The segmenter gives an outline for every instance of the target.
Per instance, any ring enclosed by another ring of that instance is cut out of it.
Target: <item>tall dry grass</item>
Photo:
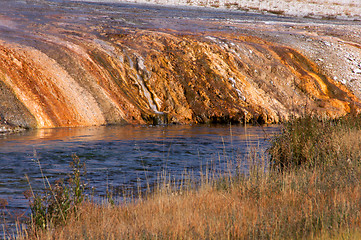
[[[360,161],[361,157],[361,117],[349,115],[338,119],[330,120],[322,120],[309,116],[302,118],[296,119],[284,124],[282,133],[273,139],[269,152],[271,156],[271,162],[274,168],[282,169],[287,168],[292,168],[301,166],[310,167],[329,165],[337,165],[352,161]]]
[[[145,197],[126,203],[115,205],[105,202],[101,204],[86,202],[79,207],[76,216],[70,217],[66,224],[39,232],[35,235],[27,234],[26,231],[18,235],[18,239],[190,239],[359,239],[361,235],[361,175],[360,154],[361,134],[357,119],[346,119],[335,122],[320,122],[310,118],[297,123],[293,122],[286,126],[282,134],[273,140],[271,151],[273,167],[266,172],[262,166],[256,164],[251,167],[249,174],[239,174],[235,176],[224,175],[220,178],[202,181],[198,187],[188,187],[193,184],[185,184],[184,188],[176,190],[167,184]],[[325,139],[314,136],[308,140],[304,133],[314,134],[317,131],[325,131]],[[292,162],[292,156],[295,164],[278,164],[283,161]],[[294,137],[294,141],[286,141],[290,135]],[[326,162],[322,163],[321,156],[326,157]],[[302,153],[298,159],[297,151]],[[330,151],[328,155],[321,151]],[[310,146],[306,144],[315,144],[318,146]],[[292,135],[297,130],[299,134]],[[297,148],[294,144],[301,144]],[[316,129],[314,124],[319,124]],[[337,161],[330,158],[336,157]],[[296,141],[297,135],[300,141]]]

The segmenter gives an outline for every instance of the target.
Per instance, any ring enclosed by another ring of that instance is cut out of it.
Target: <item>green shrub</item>
[[[276,169],[283,170],[286,168],[291,168],[301,166],[309,167],[322,166],[326,164],[339,164],[349,161],[359,160],[361,155],[361,140],[359,136],[361,127],[361,118],[354,116],[346,116],[338,119],[330,120],[319,120],[316,118],[309,116],[306,117],[294,119],[284,124],[282,132],[271,140],[271,147],[267,150],[270,154],[271,166]]]
[[[83,179],[86,174],[86,170],[85,166],[76,155],[73,155],[73,160],[70,164],[72,171],[69,175],[67,181],[64,181],[64,179],[58,180],[53,184],[50,183],[47,177],[43,175],[39,160],[37,160],[43,179],[44,185],[44,189],[37,193],[34,192],[29,181],[30,190],[24,193],[25,196],[29,201],[31,212],[31,218],[29,226],[34,233],[38,230],[48,229],[59,225],[66,224],[67,220],[71,214],[76,214],[78,208],[82,202],[86,200],[86,192],[87,185]]]

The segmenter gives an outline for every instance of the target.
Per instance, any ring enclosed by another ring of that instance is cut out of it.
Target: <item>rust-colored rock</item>
[[[342,70],[329,69],[318,61],[318,52],[328,52],[322,47],[325,41],[323,24],[311,31],[302,32],[296,29],[300,24],[294,24],[293,35],[288,38],[283,25],[270,27],[266,24],[232,23],[232,29],[225,27],[223,21],[188,19],[178,20],[170,13],[165,11],[170,20],[168,29],[163,28],[166,21],[161,16],[153,18],[147,22],[146,17],[136,13],[126,19],[119,16],[128,12],[117,5],[111,6],[68,3],[69,10],[62,10],[64,6],[51,5],[34,1],[26,6],[19,3],[6,2],[8,10],[0,10],[0,64],[0,122],[9,125],[33,128],[64,127],[130,123],[135,124],[228,122],[258,121],[264,123],[280,122],[305,113],[311,113],[321,117],[338,117],[360,109],[360,91],[357,84],[360,80],[356,68],[348,69],[357,77],[352,81],[337,81],[334,75]],[[361,55],[359,44],[356,40],[359,35],[353,32],[354,36],[326,36],[329,42],[347,41],[347,48],[353,48],[356,60]],[[199,25],[197,30],[181,25],[191,23]],[[39,15],[39,7],[47,14]],[[325,58],[323,64],[334,60]],[[138,23],[130,25],[130,19]],[[301,41],[301,35],[307,39]],[[153,27],[156,22],[159,28]]]

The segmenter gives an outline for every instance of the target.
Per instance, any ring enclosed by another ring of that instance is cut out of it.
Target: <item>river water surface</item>
[[[41,174],[37,161],[40,161],[41,167],[45,174],[52,182],[60,178],[65,178],[71,170],[69,164],[72,160],[72,155],[76,154],[81,160],[86,162],[87,170],[87,176],[90,186],[94,187],[96,196],[104,196],[107,187],[111,189],[133,189],[156,183],[160,172],[165,170],[174,179],[180,178],[185,170],[194,172],[196,177],[205,166],[210,166],[217,170],[226,170],[227,163],[240,164],[247,168],[246,157],[248,152],[256,147],[260,151],[264,151],[270,143],[266,140],[279,130],[278,126],[266,126],[262,127],[246,126],[202,126],[116,126],[81,128],[40,129],[14,134],[0,136],[0,199],[5,199],[8,203],[7,208],[11,213],[25,211],[29,212],[27,201],[22,193],[29,188],[25,175],[29,176],[32,187],[36,190],[41,189],[43,185]]]

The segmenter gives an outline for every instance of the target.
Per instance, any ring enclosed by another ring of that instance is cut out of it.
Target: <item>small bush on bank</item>
[[[29,230],[32,236],[37,236],[39,231],[52,229],[52,228],[66,224],[70,215],[76,215],[79,207],[86,199],[86,195],[85,191],[87,186],[83,178],[86,174],[86,170],[85,166],[76,155],[73,155],[73,160],[70,164],[72,171],[69,175],[67,181],[63,179],[58,180],[52,185],[43,174],[41,166],[38,160],[39,168],[42,174],[44,186],[44,189],[40,192],[35,193],[32,189],[28,178],[30,189],[29,191],[24,192],[24,196],[29,200],[29,204],[31,211],[31,217],[29,225]]]
[[[289,122],[284,124],[282,133],[277,136],[272,140],[271,145],[268,151],[271,157],[271,164],[274,169],[282,170],[301,166],[308,167],[320,167],[329,164],[339,164],[352,161],[359,160],[361,156],[361,133],[361,117],[347,116],[334,120],[323,120],[321,121],[313,117],[309,116],[304,118],[294,119]]]

